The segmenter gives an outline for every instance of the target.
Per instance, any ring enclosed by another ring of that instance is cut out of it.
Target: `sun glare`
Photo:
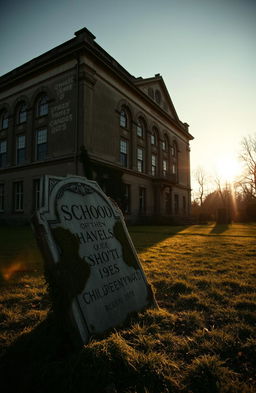
[[[236,177],[238,177],[242,170],[241,165],[238,161],[231,157],[219,157],[216,162],[216,169],[218,177],[220,177],[223,181],[232,182],[234,181]]]

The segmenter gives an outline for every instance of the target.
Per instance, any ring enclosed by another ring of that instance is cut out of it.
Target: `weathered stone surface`
[[[54,295],[55,307],[59,309],[62,314],[68,315],[76,335],[82,343],[87,343],[91,335],[99,335],[114,327],[121,325],[132,312],[137,312],[147,307],[156,305],[151,289],[148,284],[128,232],[121,212],[115,204],[107,198],[96,182],[89,181],[84,178],[75,176],[64,178],[45,176],[42,181],[41,207],[33,220],[38,242],[44,256],[47,277]]]

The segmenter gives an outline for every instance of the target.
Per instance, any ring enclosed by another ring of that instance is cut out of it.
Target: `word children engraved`
[[[68,315],[80,342],[87,343],[91,335],[99,335],[114,327],[121,325],[132,312],[137,312],[147,307],[156,305],[151,289],[148,284],[125,224],[122,214],[117,206],[110,201],[100,188],[97,183],[78,176],[63,178],[45,176],[41,183],[41,198],[42,206],[34,218],[34,225],[39,245],[44,256],[46,274],[54,293],[57,293],[55,307],[59,308],[62,314]]]

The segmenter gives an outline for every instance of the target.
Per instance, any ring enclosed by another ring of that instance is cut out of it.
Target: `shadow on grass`
[[[229,224],[217,224],[217,222],[212,230],[211,230],[210,234],[221,234],[228,230],[229,228]]]
[[[1,386],[6,387],[3,391],[7,393],[12,392],[19,392],[21,393],[54,391],[59,392],[65,378],[65,367],[63,367],[63,372],[60,372],[61,365],[64,365],[72,352],[72,346],[70,341],[58,327],[55,319],[52,313],[49,313],[46,319],[38,325],[30,332],[21,336],[10,345],[0,358],[0,365]],[[47,380],[49,373],[52,378]]]
[[[182,226],[129,226],[128,229],[133,242],[135,247],[138,252],[142,252],[154,245],[163,241],[166,239],[176,235],[180,232],[184,230],[190,226]]]

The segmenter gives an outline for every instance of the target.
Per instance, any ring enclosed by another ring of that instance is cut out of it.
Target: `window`
[[[140,187],[139,190],[139,213],[144,214],[145,214],[146,210],[146,189],[142,187]]]
[[[14,205],[14,211],[17,212],[23,211],[23,203],[24,199],[23,190],[23,182],[21,181],[19,181],[14,183],[14,189],[13,187],[14,193],[13,192],[14,197],[14,201],[13,199]]]
[[[47,129],[40,129],[42,130],[37,130],[36,135],[36,160],[43,160],[46,158],[47,154]]]
[[[151,145],[156,145],[156,137],[155,133],[152,133],[151,136]]]
[[[128,120],[126,111],[123,108],[120,113],[120,126],[126,128],[128,127]]]
[[[21,124],[27,121],[27,107],[25,103],[21,103],[18,109],[17,118],[17,123],[20,124]]]
[[[34,208],[35,210],[39,209],[40,205],[40,179],[35,179],[33,182],[33,194]]]
[[[163,151],[167,151],[168,149],[168,140],[166,136],[162,142],[162,149]]]
[[[155,145],[156,147],[157,143],[157,138],[158,132],[156,128],[157,127],[153,127],[151,137],[151,145]]]
[[[7,166],[7,142],[6,140],[2,140],[1,142],[0,140],[0,168],[3,168]]]
[[[157,166],[156,161],[157,163],[157,159],[156,155],[153,154],[151,158],[151,171],[153,176],[156,176],[156,172]]]
[[[25,162],[26,148],[26,140],[25,135],[21,135],[17,137],[17,141],[16,150],[17,148],[16,154],[16,158],[17,164],[21,164]]]
[[[4,184],[0,184],[0,212],[3,212],[4,210],[4,192],[5,192],[4,188]]]
[[[44,116],[48,114],[48,97],[47,95],[43,95],[38,99],[37,106],[37,116],[39,117]]]
[[[166,214],[171,214],[172,212],[172,196],[171,192],[166,192],[165,195],[165,210]]]
[[[124,197],[123,210],[125,214],[130,214],[130,206],[131,196],[130,185],[128,184],[123,185],[125,186],[124,193]]]
[[[174,211],[176,215],[179,213],[179,196],[180,195],[176,194],[174,196]]]
[[[166,176],[167,174],[167,160],[163,160],[163,176]]]
[[[172,164],[171,169],[172,167],[172,174],[175,175],[177,174],[177,147],[176,142],[174,142],[172,147],[171,148]]]
[[[143,172],[144,170],[144,157],[143,159],[144,153],[142,148],[137,148],[137,168],[138,172]]]
[[[120,142],[120,158],[121,166],[124,167],[128,167],[128,143],[127,141],[122,139]]]
[[[9,118],[8,113],[9,112],[5,111],[3,113],[2,111],[1,120],[1,129],[7,129],[9,124]]]
[[[171,153],[172,157],[176,157],[177,155],[177,147],[175,142],[171,148]]]
[[[138,121],[137,128],[137,136],[143,138],[144,134],[144,125],[142,121],[142,120],[139,119]]]

